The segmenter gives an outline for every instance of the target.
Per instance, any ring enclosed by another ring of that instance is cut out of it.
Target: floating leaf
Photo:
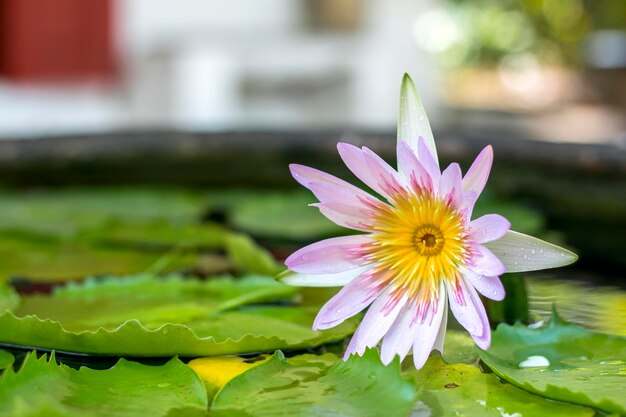
[[[0,281],[13,277],[26,277],[34,281],[61,281],[81,278],[85,276],[107,274],[124,274],[145,271],[164,256],[164,252],[144,251],[106,247],[99,247],[86,243],[72,242],[44,239],[38,240],[15,236],[10,237],[5,235],[1,237],[0,251]],[[193,266],[198,260],[198,255],[194,253],[179,252],[162,268],[163,272],[172,271]]]
[[[223,193],[214,196],[214,204],[221,204],[228,212],[228,223],[234,228],[260,237],[288,239],[299,241],[312,240],[322,237],[330,236],[343,232],[340,228],[319,214],[318,210],[309,206],[313,201],[309,193],[299,190],[287,192],[247,191],[240,190]]]
[[[7,368],[12,365],[15,359],[13,355],[10,352],[3,350],[0,349],[0,370]]]
[[[58,289],[51,295],[25,295],[14,311],[0,315],[0,342],[5,343],[76,352],[107,355],[158,356],[207,356],[314,347],[322,344],[341,340],[353,332],[357,319],[350,320],[335,328],[324,331],[312,331],[311,325],[319,307],[301,307],[280,305],[254,306],[249,304],[262,302],[289,301],[297,290],[279,283],[268,277],[249,277],[238,280],[229,278],[215,279],[203,282],[176,277],[160,280],[147,275],[122,279],[112,278],[71,285]]]
[[[53,356],[49,361],[45,355],[39,358],[32,352],[26,358],[19,371],[7,370],[0,381],[0,416],[20,417],[25,416],[104,416],[108,417],[127,416],[205,416],[208,403],[204,388],[200,380],[192,370],[175,357],[162,366],[148,366],[122,359],[114,366],[107,370],[93,370],[84,367],[76,370],[64,365],[57,365]]]
[[[501,378],[526,390],[549,398],[594,407],[610,413],[626,414],[626,397],[624,393],[626,374],[626,338],[593,332],[578,326],[567,323],[554,314],[552,320],[548,326],[536,329],[531,329],[520,324],[512,326],[501,324],[493,334],[491,348],[487,351],[480,351],[480,358]]]
[[[398,364],[394,362],[391,366],[384,366],[380,361],[378,353],[375,349],[367,351],[363,357],[352,356],[346,363],[333,355],[327,354],[320,357],[309,355],[287,359],[279,351],[265,362],[258,365],[231,380],[218,392],[211,407],[209,416],[224,416],[243,415],[251,417],[264,416],[340,416],[344,417],[355,416],[361,417],[374,416],[407,416],[415,400],[415,392],[412,384],[401,377]]]
[[[81,238],[105,243],[109,246],[131,249],[144,248],[152,249],[191,248],[214,249],[223,248],[225,236],[230,233],[221,226],[213,224],[179,223],[163,220],[158,220],[144,223],[132,223],[115,221],[107,222],[103,227],[93,230]]]
[[[420,399],[430,411],[429,416],[453,416],[457,417],[490,416],[496,417],[511,416],[592,417],[596,412],[592,409],[551,401],[502,382],[492,374],[483,374],[475,365],[461,364],[448,365],[444,363],[439,355],[433,355],[421,370],[415,371],[411,363],[406,373],[415,377],[417,389],[422,392]]]
[[[477,349],[473,340],[467,332],[458,330],[448,329],[445,335],[443,356],[445,361],[448,363],[472,363],[476,362],[478,358]]]
[[[61,189],[23,192],[19,193],[7,192],[0,193],[0,204],[2,208],[0,215],[0,229],[9,230],[19,230],[59,237],[72,237],[87,230],[98,229],[112,221],[128,223],[142,223],[165,219],[179,224],[188,223],[200,218],[206,209],[204,199],[197,194],[182,190],[148,189],[136,188]]]
[[[265,249],[257,245],[252,238],[246,235],[236,234],[228,234],[225,240],[226,251],[229,258],[237,270],[269,275],[276,275],[285,269],[283,265],[277,263],[270,253]]]

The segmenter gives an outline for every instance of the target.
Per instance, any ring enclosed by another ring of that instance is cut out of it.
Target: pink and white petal
[[[417,151],[418,140],[420,136],[425,138],[427,146],[431,149],[431,152],[437,160],[437,154],[433,134],[426,114],[414,84],[408,74],[405,74],[401,85],[399,117],[398,121],[397,138],[398,142],[402,141],[407,143],[413,149]]]
[[[357,193],[344,187],[329,183],[310,182],[308,187],[318,199],[321,203],[328,203],[347,204],[352,205],[366,212],[370,212],[373,207],[384,203],[378,199],[361,190]]]
[[[474,191],[479,195],[483,191],[489,176],[493,159],[493,148],[489,145],[482,150],[471,166],[463,179],[463,191]]]
[[[463,269],[461,273],[469,284],[470,284],[479,292],[484,296],[495,301],[501,301],[505,296],[505,290],[499,277],[495,276],[485,276],[479,275],[468,269]]]
[[[424,364],[428,358],[434,346],[441,329],[441,325],[445,309],[446,301],[446,293],[443,284],[440,286],[439,297],[436,306],[436,312],[429,309],[424,321],[418,320],[416,324],[413,346],[413,360],[416,369],[420,369]]]
[[[433,349],[439,351],[443,356],[444,350],[445,334],[446,334],[448,318],[448,303],[446,297],[444,304],[444,310],[439,330],[434,344]]]
[[[503,262],[507,272],[522,272],[553,268],[569,265],[578,259],[577,255],[568,250],[534,237],[517,232],[509,230],[502,238],[484,244]]]
[[[330,183],[334,184],[355,190],[355,192],[362,190],[345,181],[332,175],[314,168],[298,164],[290,164],[289,166],[291,174],[296,181],[305,187],[308,187],[311,182],[326,183]]]
[[[506,272],[505,267],[499,258],[483,245],[477,245],[472,248],[473,256],[468,266],[475,274],[486,276],[498,276]]]
[[[422,166],[417,158],[416,151],[410,148],[408,144],[404,141],[398,141],[397,148],[398,170],[403,177],[406,183],[426,189],[432,189],[432,182],[428,173]]]
[[[412,346],[414,339],[414,310],[407,303],[391,327],[389,331],[383,338],[381,350],[381,361],[386,365],[392,362],[396,355],[399,356],[401,361],[405,358]]]
[[[484,243],[499,239],[509,230],[511,225],[509,221],[501,215],[493,214],[489,214],[480,217],[474,220],[470,223],[470,237],[478,243]]]
[[[478,193],[474,191],[464,191],[462,199],[460,204],[458,207],[459,211],[465,219],[469,221],[472,215],[473,209],[478,197]]]
[[[406,183],[396,170],[394,169],[378,155],[369,149],[364,147],[363,150],[364,157],[373,177],[377,182],[377,186],[382,190],[384,196],[389,197],[396,195],[405,187]]]
[[[373,190],[384,196],[386,196],[383,189],[378,184],[379,182],[372,172],[366,160],[363,150],[353,145],[341,142],[337,144],[337,148],[340,155],[345,164],[357,178]]]
[[[458,287],[452,287],[446,282],[449,304],[453,314],[457,320],[470,334],[480,347],[484,349],[488,348],[488,342],[486,346],[485,343],[489,338],[490,330],[486,312],[475,289],[471,285],[467,285],[463,279],[458,280]]]
[[[368,265],[341,272],[328,274],[308,274],[298,273],[291,271],[287,271],[279,275],[277,278],[282,283],[293,286],[308,287],[343,287],[362,274],[372,268]]]
[[[455,207],[462,203],[462,187],[461,185],[462,175],[460,167],[457,163],[452,163],[442,172],[441,176],[439,192],[439,197],[443,199],[448,199]]]
[[[472,288],[470,284],[465,283],[473,305],[477,312],[482,324],[483,330],[483,335],[472,335],[472,338],[479,348],[485,350],[489,348],[491,340],[491,330],[490,325],[486,311],[484,306],[477,292]]]
[[[305,166],[296,164],[291,164],[290,169],[294,179],[307,188],[311,189],[318,199],[323,200],[316,194],[326,191],[326,195],[328,199],[332,199],[331,193],[334,193],[339,198],[348,196],[353,201],[359,201],[359,199],[372,200],[377,200],[368,193],[345,181],[319,170]],[[317,192],[311,188],[315,187],[319,189]]]
[[[316,203],[310,205],[318,208],[323,215],[338,225],[354,230],[366,232],[371,232],[371,228],[369,225],[371,218],[358,207],[352,205],[333,203]]]
[[[421,164],[428,173],[431,179],[433,187],[433,190],[437,193],[439,189],[440,180],[441,176],[441,172],[439,168],[438,162],[433,156],[430,151],[424,140],[421,136],[418,141],[418,159]]]
[[[406,296],[396,300],[396,297],[388,288],[371,305],[361,323],[354,334],[350,342],[344,355],[345,360],[352,354],[356,353],[360,356],[364,354],[365,349],[371,347],[376,346],[390,328],[395,321],[406,302]]]
[[[356,235],[352,236],[345,236],[327,239],[314,243],[298,250],[288,257],[285,261],[285,265],[290,269],[296,272],[314,274],[322,274],[335,273],[353,269],[363,264],[364,261],[359,256],[362,250],[363,246],[372,242],[372,238],[368,235]]]
[[[399,178],[396,172],[388,164],[372,151],[366,148],[360,149],[355,146],[345,143],[338,143],[337,147],[340,155],[345,164],[353,173],[358,178],[365,184],[373,190],[385,197],[389,197],[388,184],[398,183]]]
[[[359,313],[373,302],[381,293],[385,287],[381,288],[376,279],[372,274],[371,270],[366,270],[357,277],[352,280],[345,286],[322,307],[318,313],[313,324],[313,330],[328,329],[338,325],[347,319]]]

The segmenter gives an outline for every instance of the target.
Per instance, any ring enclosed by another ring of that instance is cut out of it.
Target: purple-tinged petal
[[[472,337],[474,341],[481,349],[485,350],[489,348],[491,340],[491,330],[490,325],[486,311],[484,306],[478,294],[471,285],[465,282],[465,284],[475,309],[481,321],[482,326],[484,330],[482,335],[473,335]]]
[[[441,172],[439,168],[438,161],[434,158],[429,149],[426,143],[422,137],[420,137],[418,143],[418,159],[421,164],[428,173],[431,179],[434,191],[438,192],[440,181],[441,176]]]
[[[432,182],[429,174],[422,166],[418,159],[415,151],[409,147],[407,143],[403,141],[399,141],[397,147],[398,171],[403,176],[406,183],[411,185],[415,188],[423,188],[428,190],[432,190]]]
[[[310,182],[309,184],[309,188],[321,203],[341,204],[354,206],[364,213],[369,213],[373,207],[383,203],[376,198],[361,190],[357,193],[344,187],[329,183]]]
[[[439,193],[440,198],[450,201],[455,207],[462,203],[462,190],[461,185],[462,175],[460,167],[457,163],[452,163],[441,174]]]
[[[478,197],[478,193],[474,191],[467,191],[463,193],[461,202],[458,209],[462,216],[468,221],[471,217],[473,209]]]
[[[348,197],[353,201],[357,201],[361,199],[375,200],[375,198],[368,193],[343,180],[319,170],[305,166],[296,164],[291,164],[290,169],[294,179],[307,188],[316,193],[312,188],[317,187],[319,193],[326,191],[326,194],[335,193],[338,199]],[[323,201],[320,197],[316,195],[317,198]]]
[[[384,336],[381,349],[381,361],[386,365],[392,362],[395,356],[399,356],[401,361],[405,358],[412,346],[414,339],[414,310],[407,303],[391,327],[388,333]]]
[[[310,182],[331,183],[339,185],[344,185],[349,188],[353,188],[359,190],[358,188],[334,176],[314,168],[298,164],[290,164],[289,167],[292,175],[295,180],[302,185],[308,188]]]
[[[318,208],[322,214],[337,225],[351,229],[364,232],[371,232],[371,229],[368,225],[371,220],[369,216],[360,208],[353,205],[334,203],[316,203],[310,205]]]
[[[357,314],[371,304],[380,294],[384,290],[372,275],[371,269],[364,272],[359,276],[351,281],[326,303],[320,310],[313,324],[313,329],[316,330],[332,328],[338,325],[347,319]]]
[[[475,274],[486,276],[498,276],[502,274],[506,271],[504,266],[500,259],[484,246],[480,245],[476,245],[471,251],[475,253],[468,266]]]
[[[363,355],[366,348],[376,346],[386,333],[387,333],[399,314],[406,302],[406,297],[397,300],[395,295],[388,289],[382,295],[378,297],[370,307],[362,321],[353,336],[344,355],[345,360],[352,354],[356,352],[359,356]]]
[[[484,296],[495,301],[500,301],[504,299],[505,295],[505,290],[498,276],[485,276],[479,275],[468,269],[464,269],[461,273],[465,277],[466,281],[470,284],[479,292]]]
[[[359,256],[363,246],[373,241],[368,235],[355,235],[353,236],[345,236],[327,239],[309,245],[297,251],[288,257],[285,261],[285,265],[290,269],[298,273],[321,274],[336,273],[356,268],[364,262]]]
[[[416,369],[420,369],[424,364],[432,351],[438,336],[440,332],[443,315],[446,308],[446,295],[444,286],[440,285],[439,298],[436,305],[436,311],[428,310],[428,314],[422,323],[419,319],[416,325],[415,337],[413,345],[413,360]]]
[[[485,244],[502,262],[506,268],[506,272],[521,272],[538,270],[558,267],[568,265],[576,261],[578,257],[573,252],[531,236],[509,230],[503,237],[494,241]]]
[[[509,221],[502,216],[495,214],[488,214],[474,220],[470,223],[470,237],[478,243],[483,243],[492,241],[501,238],[509,230],[511,225]]]
[[[417,150],[417,145],[419,137],[425,138],[427,146],[431,149],[432,154],[437,160],[437,154],[433,136],[428,119],[414,84],[408,74],[405,74],[402,82],[400,96],[400,105],[398,123],[397,136],[398,142],[402,141],[407,143],[412,149]]]
[[[374,179],[378,181],[377,185],[383,192],[386,197],[392,197],[401,193],[405,186],[405,184],[398,172],[395,170],[379,156],[368,148],[363,148],[363,152],[365,160],[371,172]]]
[[[292,271],[287,271],[277,277],[278,280],[285,284],[293,286],[310,287],[341,287],[346,285],[354,279],[369,270],[372,266],[367,266],[361,267],[337,273],[327,274],[306,274],[296,273]]]
[[[394,170],[388,164],[372,151],[366,148],[360,149],[352,145],[345,143],[338,143],[337,147],[340,155],[345,164],[353,173],[358,178],[371,189],[384,196],[389,198],[389,191],[388,186],[394,183],[398,183],[398,177]]]
[[[482,150],[471,166],[463,179],[463,191],[474,191],[479,195],[483,191],[489,176],[493,159],[493,148],[489,145]]]
[[[483,349],[487,349],[490,341],[490,331],[489,324],[485,310],[476,291],[472,286],[465,283],[464,279],[459,279],[458,286],[453,287],[446,283],[448,294],[449,305],[456,319],[470,334],[479,347]]]

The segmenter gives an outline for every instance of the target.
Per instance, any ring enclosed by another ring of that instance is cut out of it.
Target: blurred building
[[[249,128],[289,128],[355,126],[386,129],[395,125],[398,86],[403,72],[410,71],[420,86],[421,93],[433,112],[438,102],[437,75],[414,40],[412,31],[415,18],[425,6],[410,0],[341,0],[325,1],[261,0],[257,1],[147,0],[94,1],[68,0],[0,0],[0,17],[9,24],[1,26],[0,133],[40,133],[132,127],[178,126],[199,129]]]

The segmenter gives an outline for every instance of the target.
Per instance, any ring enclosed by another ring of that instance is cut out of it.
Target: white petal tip
[[[509,230],[502,238],[494,241],[485,243],[484,246],[488,248],[501,260],[505,267],[507,272],[522,272],[554,268],[559,267],[566,266],[575,262],[579,258],[576,254],[566,249],[531,236]]]

